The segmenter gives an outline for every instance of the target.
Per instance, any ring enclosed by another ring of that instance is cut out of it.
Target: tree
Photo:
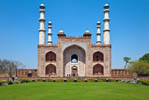
[[[125,57],[123,58],[126,63],[125,64],[124,69],[126,69],[127,65],[131,59],[130,57]]]
[[[143,54],[145,55],[138,60],[140,61],[144,61],[148,63],[149,63],[149,53],[145,53],[147,54]]]
[[[148,63],[144,61],[133,61],[131,62],[130,62],[127,68],[129,72],[133,73],[137,73],[138,76],[149,76],[149,63]]]
[[[15,61],[5,60],[7,59],[1,60],[0,58],[0,68],[1,72],[7,72],[8,74],[9,79],[12,80],[13,80],[13,76],[14,76],[18,68],[24,67],[23,66],[23,64],[19,62]]]

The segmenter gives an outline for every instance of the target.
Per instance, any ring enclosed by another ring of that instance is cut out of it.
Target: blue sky
[[[112,54],[112,68],[123,68],[124,64],[123,57],[128,56],[132,58],[132,60],[136,60],[144,54],[149,52],[149,18],[149,0],[0,0],[0,58],[4,59],[14,60],[22,62],[27,68],[37,68],[37,51],[38,37],[39,21],[38,23],[39,15],[39,4],[44,3],[46,7],[46,30],[48,26],[47,24],[49,20],[53,22],[53,41],[55,45],[57,42],[57,34],[60,29],[63,29],[67,36],[82,36],[86,29],[89,29],[92,34],[92,43],[96,43],[96,23],[98,20],[101,21],[102,29],[103,30],[103,7],[106,2],[110,5],[110,20],[111,18],[110,25],[111,31],[110,36],[111,34]],[[102,33],[102,39],[103,37],[103,32]]]

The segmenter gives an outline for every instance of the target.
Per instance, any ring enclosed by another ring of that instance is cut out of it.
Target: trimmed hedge
[[[30,80],[26,78],[21,79],[17,80],[16,80],[13,82],[9,80],[5,81],[0,80],[0,85],[6,85],[17,84],[21,83],[36,82],[117,82],[121,81],[122,82],[131,83],[131,81],[125,80],[120,80],[110,79],[106,78],[108,79],[104,78],[97,78],[99,79],[91,78],[87,79],[83,78],[78,78],[74,79],[72,78],[62,79],[64,78],[50,79],[51,78],[47,79],[42,79]],[[149,80],[138,80],[136,83],[138,84],[149,85]]]
[[[0,84],[1,86],[4,82],[5,81],[0,80]]]
[[[56,79],[56,82],[64,82],[64,79]]]
[[[53,79],[46,79],[46,82],[53,82]]]
[[[69,78],[68,77],[67,82],[74,82],[74,79],[73,78]]]
[[[138,80],[138,83],[140,83],[144,85],[149,85],[149,80]]]
[[[41,79],[37,79],[36,82],[43,82],[43,80]]]
[[[106,79],[105,78],[102,78],[98,79],[98,82],[106,82]]]
[[[0,79],[0,86],[4,85],[8,85],[8,81],[1,81]],[[9,83],[9,85],[10,85],[10,84]]]
[[[85,79],[81,78],[76,80],[78,81],[76,82],[85,82]]]
[[[88,79],[88,82],[95,82],[99,80],[96,79]]]
[[[20,84],[21,82],[17,80],[12,83],[14,84]]]
[[[24,78],[22,79],[17,80],[21,82],[19,83],[27,83],[32,81],[26,78]]]

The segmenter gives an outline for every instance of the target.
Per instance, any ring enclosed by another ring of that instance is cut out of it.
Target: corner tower
[[[104,28],[103,33],[104,31],[104,44],[110,44],[110,31],[109,22],[110,20],[109,15],[110,9],[109,11],[109,6],[110,5],[106,4],[104,6],[104,20],[103,18],[104,24]]]
[[[45,8],[44,4],[41,4],[40,7],[40,17],[39,22],[40,22],[39,35],[39,45],[44,45],[45,43],[45,31],[46,33],[45,26],[45,21],[46,21],[44,16],[45,12]]]

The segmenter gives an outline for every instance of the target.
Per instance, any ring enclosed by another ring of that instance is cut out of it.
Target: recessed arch
[[[82,48],[86,53],[87,49],[87,43],[77,42],[68,42],[70,43],[66,43],[62,46],[62,50],[64,53],[64,50],[72,46],[76,46]]]
[[[46,61],[56,61],[56,54],[54,52],[50,51],[48,53],[47,52],[45,57]]]
[[[56,74],[56,66],[52,64],[50,64],[46,66],[45,71],[46,76],[47,75],[52,74]]]
[[[96,64],[93,68],[93,75],[103,75],[104,73],[104,69],[102,65],[100,64]]]
[[[65,48],[63,52],[64,52],[68,49],[73,47],[77,47],[81,49],[85,52],[85,49],[82,47],[76,44],[72,44],[74,45],[70,45]]]
[[[104,57],[103,53],[102,53],[98,51],[94,53],[93,56],[93,62],[99,61],[103,62],[104,58]]]
[[[68,46],[68,47],[64,49],[63,56],[63,63],[64,61],[63,65],[64,73],[63,71],[64,76],[69,76],[69,75],[71,76],[72,75],[71,68],[73,65],[76,65],[78,73],[78,78],[79,76],[81,77],[85,76],[85,70],[86,56],[85,50],[81,47],[77,45],[70,45],[72,46]],[[73,63],[73,59],[75,60]]]

